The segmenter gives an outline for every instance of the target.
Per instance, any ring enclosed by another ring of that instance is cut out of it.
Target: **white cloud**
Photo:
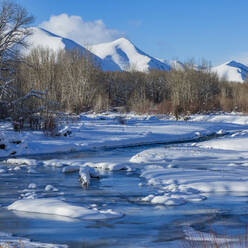
[[[44,22],[40,24],[40,28],[41,27],[51,32],[63,37],[74,40],[76,42],[82,45],[91,45],[106,42],[112,41],[123,36],[123,33],[112,29],[108,29],[102,20],[96,20],[91,22],[87,22],[83,20],[80,16],[68,16],[66,13],[55,16],[51,16],[49,20]]]

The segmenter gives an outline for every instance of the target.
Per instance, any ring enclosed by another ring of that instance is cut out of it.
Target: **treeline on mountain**
[[[19,98],[27,94],[31,89],[41,92],[46,92],[46,103],[49,103],[50,107],[56,110],[74,113],[78,113],[91,110],[96,111],[116,110],[129,111],[134,111],[138,113],[151,113],[172,114],[176,116],[198,113],[218,111],[233,111],[248,112],[248,84],[232,83],[219,80],[215,74],[210,72],[209,68],[202,66],[201,70],[195,70],[192,65],[185,65],[185,70],[180,70],[162,71],[156,70],[146,73],[134,71],[126,72],[105,72],[100,70],[96,64],[87,54],[83,54],[77,51],[64,51],[54,52],[49,49],[38,48],[33,50],[22,62],[17,65],[15,83]],[[44,101],[39,98],[32,99],[28,104],[30,109],[39,109],[42,105]]]

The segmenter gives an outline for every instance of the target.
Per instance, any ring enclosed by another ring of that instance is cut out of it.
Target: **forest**
[[[10,118],[13,122],[16,129],[22,129],[24,122],[29,122],[31,127],[41,127],[36,123],[43,119],[49,120],[59,112],[73,113],[77,114],[81,112],[94,111],[94,112],[109,111],[163,114],[174,115],[177,119],[181,117],[186,118],[188,114],[217,112],[221,111],[228,112],[236,111],[246,113],[248,109],[248,83],[236,83],[218,79],[217,75],[211,72],[210,68],[206,62],[196,68],[194,62],[185,63],[183,71],[172,69],[171,71],[153,70],[146,72],[139,72],[134,70],[126,71],[102,71],[96,61],[91,57],[89,53],[76,50],[67,51],[63,50],[55,51],[40,47],[33,49],[25,57],[20,53],[21,49],[27,46],[24,39],[31,34],[27,27],[33,19],[24,8],[10,2],[6,2],[1,6],[0,15],[0,62],[1,66],[0,89],[0,119]]]

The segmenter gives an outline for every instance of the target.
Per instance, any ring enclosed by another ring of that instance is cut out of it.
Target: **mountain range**
[[[132,42],[125,38],[121,38],[114,41],[90,46],[86,48],[72,40],[60,36],[38,27],[31,27],[32,35],[28,37],[28,48],[23,51],[24,54],[28,54],[31,49],[37,47],[45,47],[57,51],[60,49],[71,50],[76,48],[78,50],[91,55],[93,59],[100,67],[103,71],[128,71],[132,70],[144,72],[147,72],[152,69],[170,71],[171,69],[184,70],[184,65],[181,61],[173,60],[169,61],[155,58],[147,54],[135,46]],[[234,61],[230,61],[221,65],[210,68],[212,72],[216,73],[219,78],[234,82],[244,82],[248,74],[248,67],[241,63]]]

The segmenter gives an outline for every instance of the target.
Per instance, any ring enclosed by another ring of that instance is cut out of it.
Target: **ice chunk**
[[[57,188],[52,185],[46,185],[45,190],[46,191],[51,191],[55,192],[59,191]]]
[[[34,159],[30,159],[18,158],[19,159],[15,158],[10,158],[9,160],[8,158],[6,162],[9,164],[22,165],[35,166],[39,164],[39,162],[38,161]]]
[[[50,198],[48,199],[30,199],[18,200],[13,203],[6,208],[9,210],[22,211],[26,212],[46,214],[64,216],[72,218],[89,219],[95,220],[102,219],[114,218],[118,218],[123,216],[123,214],[110,210],[100,211],[86,208],[86,207],[72,205],[65,202],[57,199]]]
[[[30,183],[28,186],[29,189],[35,189],[36,188],[36,184],[34,183]]]
[[[87,167],[81,167],[79,171],[80,179],[80,183],[81,181],[82,186],[88,186],[90,183],[90,179],[93,178],[99,178],[99,174],[98,173],[94,168],[86,166]]]

